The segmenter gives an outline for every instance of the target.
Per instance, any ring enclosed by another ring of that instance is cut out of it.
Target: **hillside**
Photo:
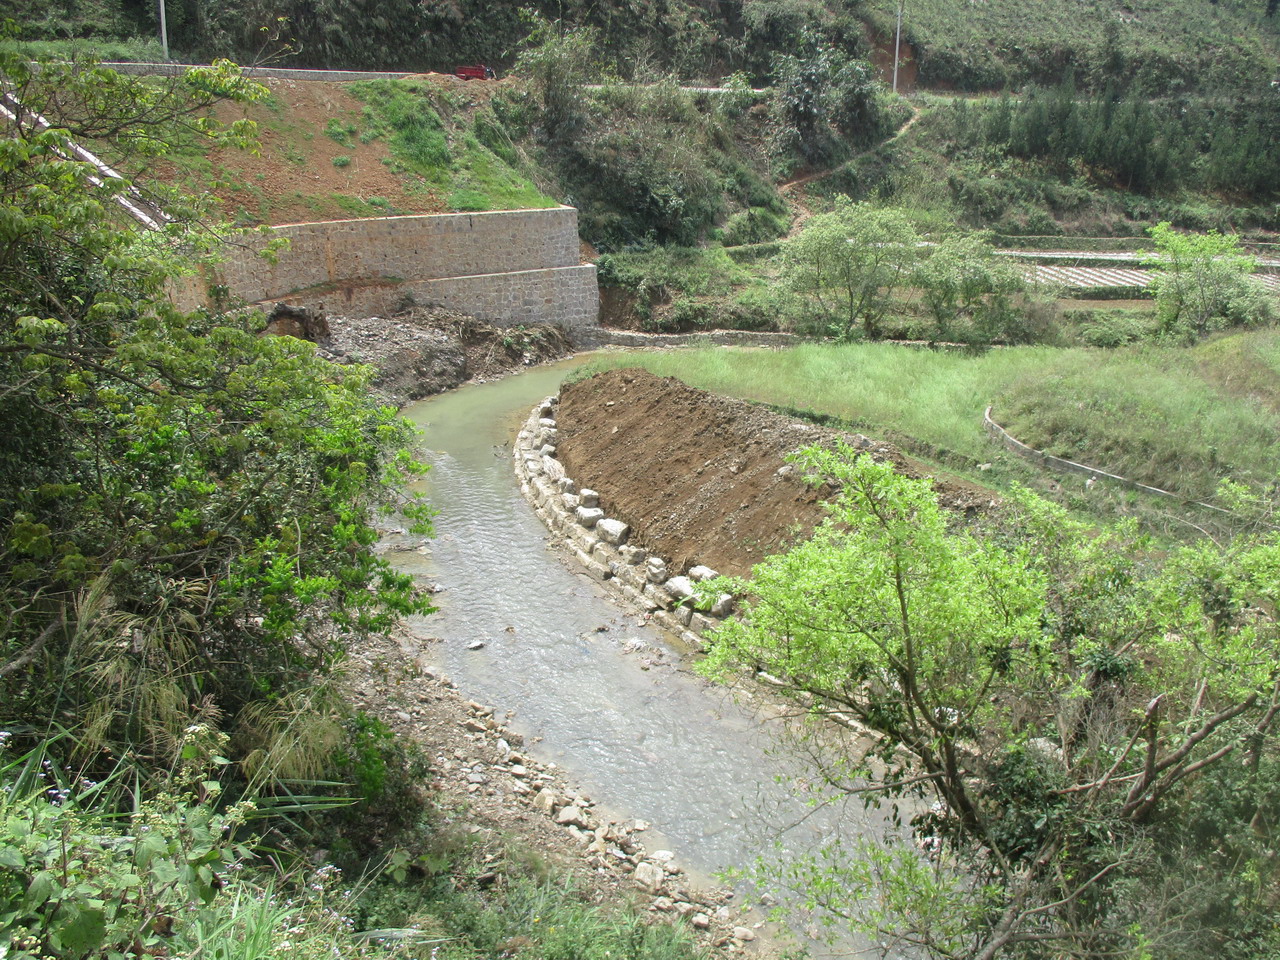
[[[1069,14],[1054,0],[914,0],[905,7],[903,31],[913,62],[907,75],[926,89],[990,90],[1030,83],[1054,84],[1071,74],[1084,86],[1134,85],[1149,95],[1227,89],[1254,90],[1274,79],[1280,43],[1275,5],[1271,0],[1083,0],[1071,4]],[[482,62],[509,68],[531,28],[521,3],[414,4],[406,0],[380,4],[373,17],[359,0],[280,0],[264,7],[244,0],[215,4],[200,0],[169,4],[167,24],[174,54],[181,57],[229,56],[248,63],[268,58],[302,67],[449,72],[461,63]],[[535,11],[564,25],[590,27],[601,35],[605,62],[623,79],[666,70],[688,80],[714,81],[741,70],[757,85],[774,80],[777,53],[795,50],[813,35],[862,57],[878,49],[883,66],[894,35],[897,4],[891,0],[745,0],[741,4],[711,5],[681,0],[650,0],[634,4],[534,4]],[[116,55],[157,57],[158,9],[126,0],[53,0],[34,18],[23,0],[0,0],[0,18],[14,17],[25,40],[56,41],[79,38],[116,44]]]

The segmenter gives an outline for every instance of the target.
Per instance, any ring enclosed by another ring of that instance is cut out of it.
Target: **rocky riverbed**
[[[379,369],[373,385],[397,406],[455,388],[465,382],[485,382],[525,368],[569,355],[573,347],[564,331],[559,326],[544,324],[502,328],[468,315],[439,308],[415,307],[388,317],[325,316],[301,309],[282,307],[272,316],[268,328],[269,333],[285,334],[316,342],[325,357],[340,363],[368,363]]]
[[[616,902],[622,897],[636,897],[657,921],[686,923],[705,947],[728,955],[752,952],[761,956],[759,940],[769,934],[727,888],[700,889],[690,881],[674,854],[649,843],[649,824],[642,820],[612,817],[552,763],[541,763],[526,752],[526,745],[493,707],[468,699],[419,651],[417,641],[403,636],[375,638],[351,653],[347,683],[352,704],[383,721],[399,735],[418,742],[431,762],[429,788],[436,802],[466,822],[468,831],[483,837],[510,837],[535,849],[574,874],[596,902]]]

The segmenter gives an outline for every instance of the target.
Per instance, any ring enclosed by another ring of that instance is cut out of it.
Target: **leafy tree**
[[[404,450],[410,428],[370,399],[368,369],[333,367],[302,341],[258,336],[260,321],[248,314],[180,314],[165,294],[196,234],[182,219],[143,231],[115,203],[131,185],[73,157],[73,140],[93,144],[125,175],[163,155],[178,134],[225,142],[243,140],[251,131],[242,124],[222,129],[205,112],[218,97],[253,98],[263,92],[226,62],[162,83],[131,79],[88,63],[30,65],[18,57],[0,53],[0,75],[22,105],[22,121],[5,124],[0,141],[0,417],[7,426],[0,440],[0,683],[9,716],[37,734],[54,724],[69,728],[86,748],[132,746],[143,756],[166,757],[193,719],[225,717],[244,748],[269,745],[280,717],[303,706],[343,651],[345,635],[385,627],[396,612],[424,609],[409,581],[374,554],[373,512],[395,502],[398,483],[418,470]],[[151,206],[194,218],[198,207],[153,195]]]
[[[806,31],[802,54],[776,53],[773,62],[775,109],[784,129],[794,141],[793,146],[803,159],[812,163],[826,161],[844,151],[839,138],[849,144],[867,145],[884,136],[888,125],[880,100],[883,85],[876,79],[874,69],[865,61],[855,59],[836,47],[820,42]]]
[[[1011,333],[1016,334],[1016,323],[1019,313],[1016,297],[1025,291],[1027,286],[1017,268],[1006,258],[998,257],[990,243],[980,237],[970,235],[947,238],[934,247],[916,270],[914,279],[935,325],[935,337],[940,340],[951,340],[961,337],[989,342],[996,339],[1008,339]]]
[[[804,450],[794,457],[812,481],[834,489],[829,517],[810,540],[755,567],[750,581],[723,580],[704,587],[712,595],[728,589],[746,597],[742,613],[715,633],[704,671],[724,681],[749,666],[805,705],[812,722],[797,735],[829,797],[891,802],[912,817],[912,839],[893,832],[846,847],[836,840],[813,857],[762,869],[765,878],[795,887],[803,901],[890,944],[937,958],[1153,956],[1195,957],[1230,948],[1240,956],[1267,956],[1277,943],[1268,915],[1276,875],[1269,855],[1277,797],[1275,719],[1280,710],[1277,615],[1280,539],[1187,549],[1162,568],[1130,526],[1097,532],[1074,522],[1062,510],[1025,495],[979,531],[955,530],[928,485],[843,447]],[[832,718],[855,728],[843,739],[833,732]]]
[[[1256,259],[1242,251],[1236,238],[1211,231],[1205,235],[1178,232],[1166,221],[1148,230],[1157,248],[1143,257],[1143,263],[1153,271],[1150,288],[1155,295],[1159,320],[1165,332],[1179,339],[1190,340],[1201,338],[1214,330],[1233,325],[1251,325],[1275,320],[1277,313],[1274,301],[1250,276],[1256,268]]]
[[[532,29],[525,41],[515,68],[517,73],[527,78],[539,102],[543,138],[552,143],[567,142],[578,132],[584,121],[587,94],[583,86],[600,71],[597,60],[598,35],[590,28],[570,28],[558,21],[554,22],[532,15],[531,20]]]
[[[893,209],[878,209],[841,197],[832,211],[812,217],[801,232],[786,242],[783,253],[784,275],[790,287],[811,298],[833,331],[841,340],[850,338],[858,324],[869,339],[877,339],[881,334],[880,322],[897,287],[909,277],[919,257],[918,236],[903,214]]]

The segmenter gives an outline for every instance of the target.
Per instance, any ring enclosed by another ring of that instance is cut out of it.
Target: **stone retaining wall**
[[[580,264],[576,209],[568,207],[546,209],[459,214],[404,216],[285,225],[247,236],[241,244],[227,247],[225,261],[173,289],[172,297],[181,309],[193,309],[208,302],[210,288],[219,288],[232,299],[263,306],[281,302],[347,314],[386,315],[413,304],[449,307],[502,326],[537,323],[562,323],[575,344],[591,342],[598,319],[598,291],[595,266]],[[259,255],[270,241],[287,238],[289,246],[272,259]]]
[[[697,649],[702,648],[701,636],[734,611],[734,599],[728,594],[718,594],[700,610],[694,607],[696,584],[717,576],[716,571],[704,566],[692,566],[687,576],[669,577],[666,560],[628,542],[630,530],[625,522],[605,516],[594,491],[578,488],[555,457],[557,397],[548,397],[535,408],[517,436],[514,452],[515,471],[523,493],[551,533],[560,537],[586,572],[624,600],[648,614],[650,618]]]

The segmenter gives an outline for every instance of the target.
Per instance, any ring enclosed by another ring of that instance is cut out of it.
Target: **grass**
[[[94,38],[90,39],[10,41],[12,48],[32,58],[48,57],[58,59],[89,56],[105,62],[164,62],[165,58],[162,45],[158,40],[137,38],[123,39]]]
[[[991,459],[997,451],[983,431],[982,416],[987,404],[994,404],[993,416],[1024,443],[1193,497],[1210,497],[1221,477],[1260,484],[1275,480],[1280,439],[1280,333],[1257,331],[1216,340],[1193,349],[1145,347],[1110,351],[1032,347],[992,350],[980,355],[903,348],[887,344],[807,345],[783,352],[714,349],[658,353],[600,361],[602,366],[636,364],[711,391],[836,418],[870,434],[898,435],[978,461]],[[1236,377],[1239,369],[1251,371],[1246,383]]]
[[[360,141],[385,138],[395,162],[394,168],[446,194],[450,210],[473,211],[552,207],[556,202],[539,190],[511,162],[515,157],[508,136],[491,114],[485,118],[483,138],[472,131],[470,115],[452,98],[425,80],[411,79],[366,81],[348,85],[350,92],[365,104]],[[356,135],[354,128],[336,127],[325,132],[340,143]],[[485,139],[498,146],[497,152],[481,140]]]

